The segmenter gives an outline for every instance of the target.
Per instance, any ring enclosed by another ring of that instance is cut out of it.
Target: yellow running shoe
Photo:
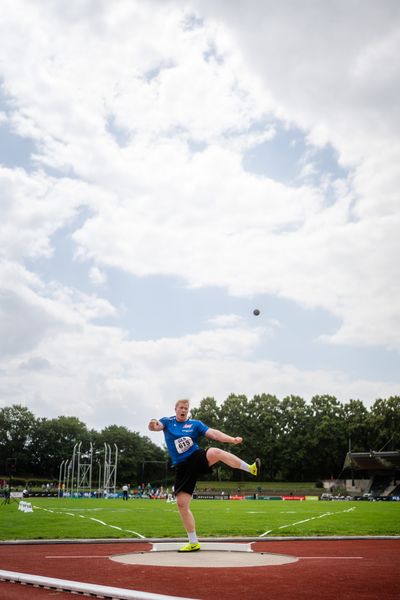
[[[178,549],[178,552],[194,552],[200,550],[200,544],[198,543],[189,543]]]
[[[251,465],[250,466],[250,473],[254,476],[256,477],[259,476],[261,468],[261,462],[259,458],[256,458],[255,462]]]

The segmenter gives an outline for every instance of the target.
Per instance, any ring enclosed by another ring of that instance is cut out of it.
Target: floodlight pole
[[[72,494],[72,470],[73,466],[72,464],[72,460],[71,458],[68,464],[68,473],[67,477],[69,492],[71,496]]]
[[[76,478],[76,490],[78,496],[81,482],[81,448],[82,442],[79,442],[78,447],[77,455],[78,455],[77,471]]]
[[[68,491],[68,485],[69,475],[71,467],[71,460],[69,459],[70,460],[65,460],[63,472],[63,494]]]
[[[71,497],[73,496],[74,486],[75,466],[75,461],[76,449],[78,445],[77,443],[76,443],[73,448],[72,462],[71,469]]]
[[[70,458],[66,463],[64,474],[65,486],[65,492],[69,494],[70,477],[72,464],[72,460]]]
[[[92,490],[92,483],[93,463],[93,444],[94,443],[90,442],[90,457],[89,476],[89,482],[88,480],[89,491],[91,494]]]
[[[61,488],[63,476],[63,471],[64,463],[67,461],[63,460],[60,465],[59,469],[59,473],[58,490],[58,498],[62,497],[61,496]]]
[[[98,458],[97,460],[98,468],[98,491],[99,493],[102,488],[101,487],[101,480],[102,482],[101,475],[102,473],[101,462]],[[103,497],[103,492],[102,495]]]
[[[352,448],[351,437],[349,434],[348,443],[348,454],[351,455]],[[354,471],[355,470],[351,469],[351,478],[352,486],[354,489],[355,484]]]
[[[104,478],[103,485],[103,489],[104,493],[108,493],[107,485],[109,468],[108,457],[108,445],[105,441],[104,444],[104,472],[103,474]]]
[[[115,454],[114,471],[114,495],[116,492],[116,486],[117,472],[118,454],[118,446],[114,443],[115,450]]]

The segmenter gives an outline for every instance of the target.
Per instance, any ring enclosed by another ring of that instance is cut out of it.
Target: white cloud
[[[333,371],[307,371],[254,358],[265,329],[250,328],[234,315],[217,315],[197,335],[140,342],[121,329],[95,325],[96,320],[117,317],[118,312],[106,296],[108,266],[138,276],[173,275],[193,288],[215,286],[248,299],[257,294],[289,299],[307,308],[322,308],[341,320],[336,331],[319,339],[331,343],[399,348],[400,319],[399,164],[400,159],[397,57],[399,53],[398,2],[322,2],[300,8],[295,2],[253,1],[251,11],[246,3],[221,1],[104,2],[32,3],[25,0],[5,0],[0,23],[0,72],[6,112],[0,111],[0,122],[7,120],[15,134],[36,141],[31,172],[1,167],[1,333],[7,362],[1,388],[7,401],[28,401],[44,411],[59,411],[54,403],[95,423],[106,424],[110,406],[123,424],[134,411],[140,420],[151,402],[163,413],[175,396],[190,395],[196,400],[210,393],[222,400],[232,391],[250,394],[267,390],[278,395],[335,392],[344,399],[365,394],[364,400],[394,392],[395,385],[354,379]],[[303,177],[291,185],[245,171],[243,153],[261,142],[273,142],[277,128],[284,125],[289,139],[292,127],[302,131],[313,152],[305,151]],[[63,235],[68,227],[68,237],[75,246],[75,261],[84,262],[90,283],[103,287],[104,299],[63,283],[63,272],[48,283],[35,271],[35,261],[54,259],[54,234]],[[326,143],[333,149],[349,176],[326,173],[316,185],[314,158]],[[200,18],[190,21],[194,10]]]
[[[95,319],[114,316],[116,312],[113,306],[106,300],[71,289],[54,282],[46,285],[36,276],[14,262],[2,260],[0,264],[0,336],[2,340],[1,354],[5,356],[12,355],[25,355],[30,351],[36,351],[42,341],[53,337],[57,338],[65,330],[83,330],[87,323]]]
[[[0,167],[1,206],[2,216],[0,223],[1,256],[11,259],[50,257],[52,253],[51,237],[59,229],[71,224],[78,215],[81,207],[89,203],[94,194],[101,195],[98,191],[94,192],[85,183],[66,178],[49,177],[40,171],[29,173],[22,169],[18,168],[13,169]]]
[[[240,315],[234,314],[224,314],[220,315],[217,315],[211,319],[208,320],[208,324],[220,327],[234,326],[241,323],[243,319]]]
[[[95,266],[90,268],[89,273],[89,278],[92,283],[96,285],[101,285],[105,283],[106,283],[107,279],[106,273]]]
[[[7,373],[0,379],[0,392],[12,402],[29,403],[41,415],[77,414],[91,426],[100,428],[111,423],[124,424],[147,435],[146,427],[150,413],[159,416],[172,412],[175,397],[190,396],[195,406],[206,395],[214,396],[221,403],[231,392],[244,393],[249,397],[267,390],[281,398],[288,394],[296,393],[309,400],[313,394],[324,393],[334,394],[343,402],[352,397],[361,397],[367,404],[377,397],[396,393],[396,385],[380,381],[352,380],[338,372],[301,370],[291,365],[281,365],[269,361],[253,359],[253,354],[262,339],[262,330],[241,327],[205,330],[196,335],[142,342],[128,339],[116,329],[91,325],[73,329],[69,328],[42,339],[37,345],[30,359],[12,358],[2,362]],[[155,441],[162,441],[154,436]]]

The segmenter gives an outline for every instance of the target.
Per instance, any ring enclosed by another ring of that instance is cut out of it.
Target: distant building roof
[[[395,470],[400,469],[400,451],[378,452],[371,451],[369,452],[348,452],[345,460],[343,469],[349,469],[370,471]]]

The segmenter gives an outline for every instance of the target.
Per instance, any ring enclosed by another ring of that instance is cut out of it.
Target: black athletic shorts
[[[174,493],[185,492],[192,495],[196,485],[197,479],[199,475],[211,472],[212,468],[208,464],[206,455],[206,451],[202,449],[198,449],[186,460],[175,466],[175,476]]]

